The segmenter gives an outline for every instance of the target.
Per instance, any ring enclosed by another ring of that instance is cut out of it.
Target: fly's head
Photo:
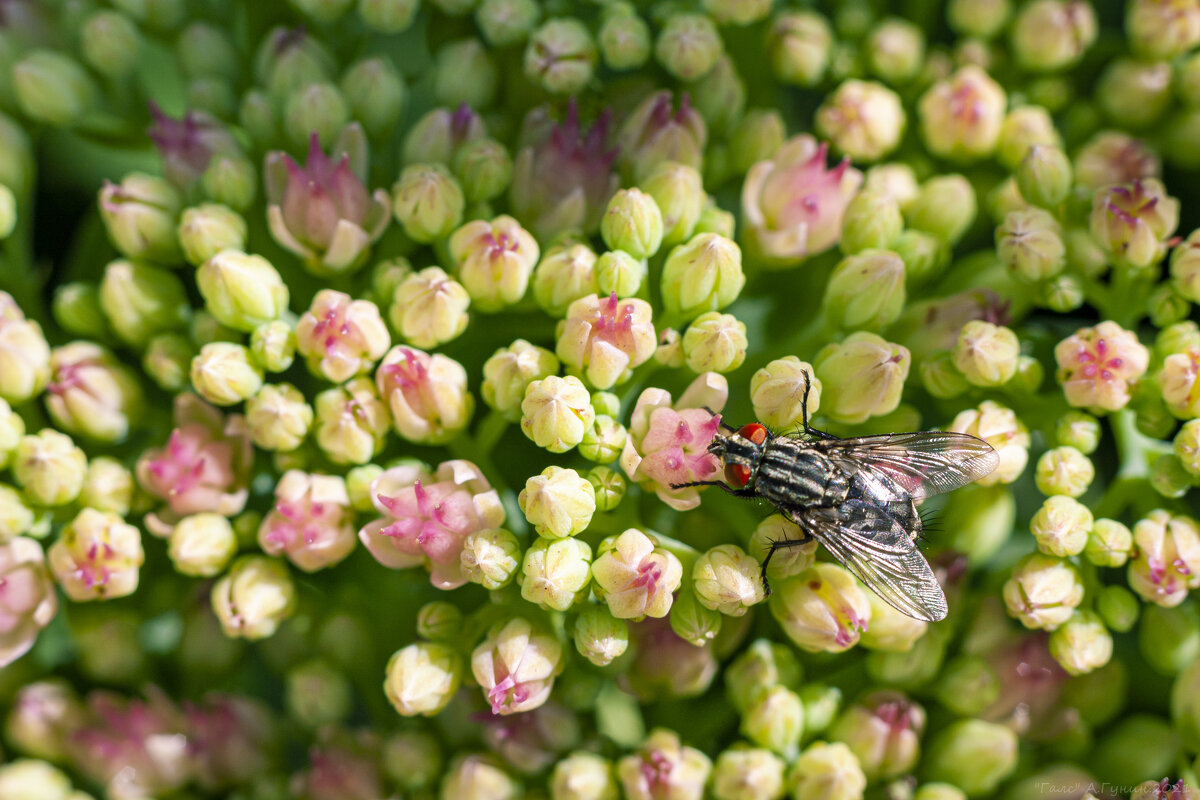
[[[769,433],[765,427],[757,423],[750,423],[727,436],[717,435],[708,446],[708,452],[718,457],[724,466],[724,475],[727,482],[736,489],[746,488],[752,481],[756,473],[764,445],[769,437]]]

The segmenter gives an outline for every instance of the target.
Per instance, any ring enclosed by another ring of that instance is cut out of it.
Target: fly
[[[707,451],[721,459],[726,481],[703,481],[672,485],[676,488],[712,485],[738,497],[763,497],[804,532],[803,538],[773,541],[761,565],[765,594],[771,594],[766,569],[775,552],[783,548],[799,546],[816,539],[857,578],[890,605],[912,618],[930,621],[942,620],[947,614],[946,599],[934,573],[916,545],[923,525],[916,506],[924,498],[956,489],[990,474],[998,465],[998,455],[986,441],[965,433],[931,431],[839,438],[810,426],[807,408],[810,380],[806,371],[802,413],[803,432],[809,437],[774,435],[762,425],[754,422],[737,429],[722,425],[730,434],[715,436]]]

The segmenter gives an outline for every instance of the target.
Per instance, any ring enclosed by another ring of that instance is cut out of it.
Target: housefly
[[[916,505],[925,498],[959,488],[991,473],[998,465],[998,455],[987,442],[966,433],[931,431],[839,438],[810,426],[807,409],[810,379],[806,372],[802,404],[803,436],[775,435],[756,422],[737,429],[724,426],[729,435],[717,434],[707,449],[722,461],[726,481],[704,481],[673,485],[673,489],[712,484],[737,497],[763,497],[804,532],[803,538],[772,541],[761,566],[765,593],[770,594],[766,568],[778,549],[803,545],[815,538],[858,579],[896,609],[913,618],[930,621],[942,620],[948,612],[945,597],[934,573],[916,545],[924,526]]]

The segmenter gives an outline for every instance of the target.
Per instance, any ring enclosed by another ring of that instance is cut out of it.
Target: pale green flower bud
[[[190,364],[197,352],[190,339],[180,334],[162,334],[150,340],[142,359],[143,370],[164,390],[170,392],[178,392],[186,386],[189,379]]]
[[[35,122],[61,128],[69,128],[76,124],[95,104],[97,89],[89,75],[76,61],[65,55],[50,50],[36,49],[12,65],[11,84],[19,110]]]
[[[723,42],[711,18],[701,14],[679,13],[668,18],[660,31],[655,44],[655,58],[667,72],[680,81],[694,81],[704,76],[713,68],[723,52]]]
[[[51,355],[50,364],[53,376],[45,397],[46,408],[56,425],[62,430],[101,442],[116,443],[124,441],[142,412],[143,394],[140,382],[133,371],[119,362],[111,352],[91,342],[76,341],[55,349]]]
[[[523,599],[546,608],[563,612],[585,597],[590,579],[591,547],[583,540],[571,538],[554,541],[540,537],[525,552],[521,572],[518,578]],[[589,490],[592,486],[584,481]]]
[[[327,148],[333,145],[339,134],[350,121],[350,110],[339,88],[331,82],[315,82],[299,86],[288,94],[283,104],[282,115],[283,131],[294,149],[303,150],[308,146],[311,136],[316,135],[321,146]]]
[[[462,798],[466,800],[518,800],[522,797],[519,786],[512,777],[508,775],[494,757],[480,754],[465,754],[456,756],[451,762],[442,780],[442,798]]]
[[[217,153],[210,161],[208,166],[200,178],[200,186],[205,197],[217,204],[221,204],[241,213],[247,212],[254,202],[258,188],[258,175],[256,167],[248,158],[240,154]],[[239,244],[235,249],[244,249]]]
[[[1004,725],[973,719],[956,721],[939,732],[930,745],[922,762],[923,772],[928,778],[953,784],[971,796],[980,796],[989,794],[1016,769],[1018,757],[1018,739],[1016,733]]]
[[[1057,0],[1036,0],[1021,7],[1013,22],[1011,33],[1012,50],[1016,61],[1024,70],[1046,72],[1067,68],[1077,63],[1097,37],[1097,20],[1090,4]]]
[[[982,69],[972,64],[961,68],[951,76],[934,84],[920,99],[919,110],[923,140],[931,153],[938,157],[959,161],[971,161],[990,156],[997,145],[1007,103],[1005,90]]]
[[[552,375],[543,379],[533,381],[527,387],[521,405],[521,427],[526,436],[539,446],[556,453],[566,452],[581,442],[586,431],[594,422],[595,414],[591,406],[589,393],[580,380],[572,376],[560,377]]]
[[[384,471],[383,467],[373,464],[368,464],[350,469],[346,474],[346,486],[351,508],[360,512],[370,512],[373,507],[373,496],[370,489],[371,483]]]
[[[653,198],[663,217],[663,245],[674,245],[685,241],[691,236],[704,210],[706,197],[700,172],[693,167],[673,162],[662,162],[653,168],[648,176],[639,182],[639,187]]]
[[[1127,526],[1115,520],[1102,518],[1095,520],[1083,553],[1088,561],[1098,566],[1107,567],[1119,567],[1124,565],[1133,549],[1133,535]]]
[[[336,464],[365,464],[382,450],[392,423],[386,406],[382,403],[374,383],[370,378],[364,376],[353,379],[343,386],[324,391],[315,397],[315,439],[322,452]]]
[[[225,342],[214,342],[203,346],[191,363],[190,378],[193,387],[203,398],[216,405],[233,405],[248,399],[256,394],[263,385],[263,373],[261,367],[254,360],[248,348],[241,345]]]
[[[918,230],[905,230],[900,233],[892,243],[891,250],[897,253],[905,263],[907,283],[909,286],[926,283],[941,275],[950,262],[950,247],[935,235]]]
[[[1020,352],[1020,345],[1016,335],[1011,329],[980,320],[972,320],[962,327],[953,352],[954,364],[969,382],[978,386],[998,386],[1007,383],[1016,374]]]
[[[73,282],[63,284],[55,288],[51,311],[55,321],[65,331],[71,335],[96,341],[104,341],[109,337],[108,324],[101,306],[98,284],[83,282]]]
[[[795,689],[800,685],[802,673],[801,666],[793,651],[783,644],[765,639],[757,639],[726,667],[725,676],[726,691],[733,706],[741,714],[745,715],[760,696],[772,687],[779,686]]]
[[[1039,491],[1047,495],[1065,495],[1077,499],[1084,494],[1094,478],[1095,470],[1090,459],[1074,447],[1062,446],[1046,452],[1038,459],[1035,476]]]
[[[999,161],[1010,170],[1016,170],[1034,146],[1045,146],[1061,152],[1062,140],[1048,111],[1040,106],[1028,105],[1010,110],[1002,123],[996,156]],[[1071,174],[1069,163],[1067,175]]]
[[[664,264],[661,285],[664,306],[669,314],[687,319],[693,318],[705,312],[721,310],[735,300],[745,284],[745,277],[742,268],[740,248],[730,239],[714,234],[700,234],[670,252]]]
[[[599,466],[591,469],[587,474],[587,478],[594,488],[596,495],[597,510],[604,512],[612,511],[619,505],[625,494],[627,486],[626,479],[622,473],[605,466]]]
[[[729,137],[729,154],[732,167],[740,173],[746,172],[757,162],[771,159],[784,143],[786,136],[786,125],[780,113],[774,109],[755,108],[747,112],[732,131]]]
[[[659,342],[655,352],[654,359],[660,365],[672,368],[682,367],[684,363],[681,341],[682,338],[678,331],[672,328],[667,328],[660,331]]]
[[[733,316],[712,311],[702,314],[693,320],[683,335],[682,346],[685,364],[696,373],[715,372],[722,373],[734,370],[744,361],[748,344],[745,324]]]
[[[464,576],[471,582],[479,584],[489,590],[499,589],[506,585],[516,573],[520,563],[521,547],[515,535],[504,529],[488,529],[469,534],[463,541],[463,548],[460,559]]]
[[[603,253],[598,258],[594,268],[594,278],[598,294],[605,296],[615,293],[618,298],[628,298],[638,293],[647,275],[648,268],[646,260],[638,260],[624,251],[618,250]]]
[[[244,249],[247,235],[247,227],[244,218],[230,207],[214,203],[185,208],[180,218],[178,235],[185,259],[194,266],[200,266],[223,250],[240,251]]]
[[[1031,203],[1039,207],[1051,209],[1056,208],[1066,199],[1073,182],[1073,172],[1070,160],[1061,148],[1045,145],[1032,145],[1016,170],[1017,184],[1022,196]]]
[[[881,330],[896,320],[902,311],[905,301],[905,264],[898,254],[887,250],[863,250],[842,260],[835,268],[826,287],[823,308],[830,321],[843,330]]]
[[[498,79],[497,66],[483,42],[476,38],[467,38],[446,43],[437,51],[433,67],[433,88],[434,100],[438,105],[454,108],[464,105],[481,109],[491,106],[495,98]]]
[[[245,417],[251,438],[258,447],[274,452],[290,452],[299,447],[305,439],[313,423],[314,411],[300,391],[289,383],[265,384],[255,395],[247,400]]]
[[[247,254],[237,250],[225,250],[215,255],[201,265],[196,274],[197,285],[205,299],[206,307],[220,323],[236,330],[249,332],[258,326],[277,319],[286,311],[289,295],[287,287],[272,264],[260,256]]]
[[[6,468],[10,465],[21,438],[25,435],[26,430],[23,418],[12,410],[11,406],[4,400],[0,398],[0,469]]]
[[[952,352],[941,352],[925,360],[920,366],[919,371],[923,386],[931,395],[940,399],[949,399],[959,396],[970,389],[970,385],[961,371],[955,366]]]
[[[61,506],[71,502],[77,498],[82,490],[87,473],[87,458],[83,451],[75,445],[69,436],[49,428],[44,428],[36,434],[26,435],[21,438],[12,457],[11,467],[14,479],[32,503],[42,506]]]
[[[181,199],[177,190],[164,179],[136,172],[126,176],[119,185],[106,182],[99,194],[99,204],[102,218],[111,241],[118,250],[129,258],[170,265],[180,261],[181,255],[176,219],[181,209]]]
[[[380,33],[391,34],[403,32],[411,26],[420,7],[418,0],[359,0],[357,7],[358,14],[370,29]]]
[[[947,7],[947,20],[952,30],[963,35],[986,39],[994,37],[1003,30],[1012,12],[1012,4],[1010,0],[950,0]]]
[[[886,250],[903,230],[904,222],[899,203],[895,197],[880,190],[864,189],[855,196],[847,206],[842,219],[842,232],[839,246],[843,253],[850,255],[866,250]]]
[[[509,187],[513,173],[513,161],[506,148],[495,140],[486,137],[465,142],[453,157],[454,172],[461,184],[465,197],[469,202],[478,203],[490,200],[499,196]]]
[[[635,187],[618,191],[610,200],[605,214],[601,221],[601,233],[607,246],[612,250],[622,250],[637,259],[646,259],[657,252],[663,241],[663,217],[653,197]]]
[[[100,304],[113,330],[122,341],[134,347],[143,347],[154,335],[183,328],[190,310],[182,282],[175,275],[164,270],[126,260],[117,260],[107,264],[100,287]]]
[[[439,267],[432,266],[407,276],[395,289],[389,311],[389,319],[399,335],[416,347],[432,348],[456,338],[466,329],[469,319],[467,311],[470,301],[467,291],[461,284],[451,278]]]
[[[1176,434],[1173,443],[1174,453],[1179,460],[1182,467],[1192,476],[1200,476],[1200,420],[1194,419],[1185,423]]]
[[[551,376],[558,372],[560,364],[556,356],[550,351],[531,344],[521,338],[508,347],[499,349],[483,366],[484,378],[481,389],[483,399],[492,408],[502,413],[512,422],[520,418],[521,403],[530,384]]]
[[[619,792],[611,762],[599,755],[585,751],[578,751],[558,760],[549,781],[552,800],[618,800]]]
[[[89,797],[81,792],[73,792],[70,777],[48,762],[29,758],[19,758],[11,761],[0,768],[0,796],[8,800],[85,800]]]
[[[799,541],[803,539],[803,533],[798,526],[779,514],[773,514],[763,519],[756,528],[748,544],[748,552],[760,562],[765,559],[773,542],[787,540]],[[809,568],[814,562],[817,549],[815,539],[803,545],[788,547],[777,551],[771,559],[767,572],[768,580],[772,582],[798,574]]]
[[[789,761],[795,759],[799,752],[799,744],[804,732],[804,707],[800,698],[793,690],[781,685],[776,685],[759,693],[744,712],[739,730],[753,742],[782,756]]]
[[[628,624],[625,620],[614,617],[605,605],[588,605],[580,613],[575,622],[573,636],[577,651],[596,666],[607,666],[626,652],[629,642]]]
[[[536,0],[483,0],[475,11],[475,22],[487,43],[496,48],[519,44],[527,38],[538,21],[541,10]]]
[[[448,236],[462,223],[465,200],[462,190],[457,181],[442,164],[412,164],[404,169],[392,190],[393,214],[409,237],[418,243],[432,243]]]
[[[682,583],[682,564],[674,554],[657,546],[653,540],[641,531],[630,528],[618,536],[607,538],[601,543],[599,553],[592,567],[596,596],[605,602],[615,617],[622,619],[639,619],[645,616],[664,618],[670,610],[673,594]]]
[[[685,590],[678,593],[671,607],[669,618],[671,630],[682,640],[697,648],[701,648],[712,643],[723,628],[723,617],[719,612],[708,608],[698,602],[695,591]]]
[[[702,79],[690,84],[689,95],[692,103],[711,131],[726,136],[741,119],[745,109],[747,86],[730,54],[722,54],[713,67]],[[751,4],[735,2],[734,5],[748,6]]]
[[[903,163],[886,163],[871,167],[865,174],[862,191],[871,195],[880,194],[895,200],[902,212],[919,194],[919,185],[912,167]]]
[[[531,34],[524,53],[524,73],[530,82],[552,94],[572,95],[579,92],[593,79],[598,53],[596,44],[586,26],[577,19],[568,17],[550,20],[544,23]]]
[[[1045,554],[1064,558],[1082,553],[1087,543],[1094,520],[1090,510],[1071,496],[1059,494],[1047,498],[1031,520],[1030,527],[1039,548]],[[1039,473],[1042,464],[1039,460]]]
[[[846,80],[829,96],[816,112],[816,128],[822,137],[829,140],[837,150],[857,162],[874,162],[882,159],[898,147],[906,127],[906,117],[899,95],[881,84],[868,81]]]
[[[141,37],[138,28],[127,16],[115,11],[101,10],[90,15],[84,22],[79,32],[81,51],[85,61],[95,70],[107,77],[118,79],[125,77],[135,68],[138,62]]]
[[[838,714],[842,698],[841,690],[837,687],[814,683],[810,683],[801,688],[799,692],[805,711],[805,737],[815,737],[828,729]]]
[[[1096,599],[1096,609],[1107,626],[1118,633],[1125,633],[1131,630],[1136,623],[1140,612],[1140,603],[1136,595],[1123,586],[1112,585],[1106,587],[1100,591]]]
[[[214,584],[211,596],[213,608],[225,634],[231,638],[260,639],[272,636],[280,624],[292,614],[296,602],[295,587],[285,564],[278,560],[262,556],[244,556],[235,562],[228,573]]]
[[[1146,302],[1147,314],[1151,322],[1155,327],[1162,328],[1183,320],[1187,317],[1191,309],[1191,304],[1189,300],[1181,295],[1172,285],[1164,284],[1155,288],[1150,294]]]
[[[935,235],[942,241],[952,246],[960,240],[974,221],[977,211],[977,204],[974,191],[968,180],[960,174],[936,176],[922,184],[918,196],[904,209],[907,223],[910,227]]]
[[[601,464],[608,464],[614,461],[620,456],[628,436],[627,429],[608,415],[598,415],[593,424],[585,433],[579,447],[579,453],[589,460]]]
[[[595,267],[598,258],[587,244],[572,243],[552,247],[543,256],[534,271],[532,288],[534,297],[539,306],[552,316],[561,317],[566,315],[569,307],[578,299],[596,294]]]
[[[609,4],[605,9],[598,37],[601,54],[604,62],[610,69],[617,71],[629,70],[642,66],[650,57],[652,46],[652,36],[649,26],[629,4]]]
[[[1085,289],[1080,279],[1074,275],[1068,274],[1059,274],[1037,288],[1037,302],[1054,311],[1065,314],[1078,309],[1082,306],[1086,299]]]
[[[1143,61],[1131,58],[1115,58],[1107,64],[1094,88],[1094,97],[1108,117],[1129,129],[1144,128],[1158,121],[1171,103],[1171,68],[1168,62]]]
[[[820,82],[830,63],[834,41],[833,32],[826,18],[817,12],[804,10],[780,13],[773,20],[767,37],[767,49],[773,73],[777,80],[785,84],[801,86],[813,86]]]
[[[794,797],[827,800],[861,800],[867,781],[858,760],[847,746],[840,742],[831,743],[817,742],[808,747],[792,765],[788,772],[787,781]]]
[[[831,344],[821,350],[814,361],[814,368],[822,383],[824,412],[832,418],[842,423],[861,423],[870,417],[891,413],[899,405],[904,383],[908,376],[911,358],[908,350],[900,345],[892,344],[872,333],[855,332],[838,344]]]
[[[822,384],[815,376],[812,365],[793,355],[774,360],[754,373],[750,381],[750,396],[756,418],[773,430],[785,431],[795,427],[802,418],[802,401],[808,384],[808,414],[815,415],[820,407]]]
[[[280,319],[257,326],[251,333],[250,348],[256,362],[268,372],[278,373],[286,371],[293,364],[297,343],[296,334],[292,326]]]
[[[1142,655],[1156,671],[1169,675],[1178,674],[1195,661],[1200,650],[1200,611],[1194,603],[1186,603],[1173,607],[1165,607],[1157,605],[1146,605],[1138,627],[1138,645]]]
[[[220,573],[237,552],[237,540],[230,522],[223,516],[213,513],[202,513],[183,518],[172,530],[168,543],[168,554],[176,570],[182,574],[197,577],[212,577]]]
[[[716,762],[711,779],[713,795],[718,800],[777,800],[784,795],[784,761],[769,751],[764,749],[735,745],[721,753]]]
[[[531,275],[540,253],[536,239],[511,216],[499,216],[490,221],[474,220],[458,228],[449,239],[448,246],[449,252],[458,269],[458,277],[470,295],[476,307],[484,311],[495,311],[519,301],[524,295]]]
[[[460,685],[463,671],[463,659],[455,650],[446,645],[430,642],[418,642],[396,651],[388,661],[384,686],[385,693],[395,709],[403,716],[433,716],[445,708]]]
[[[539,475],[528,479],[518,498],[519,505],[526,518],[540,536],[556,539],[574,536],[584,530],[590,522],[596,508],[594,486],[574,470],[551,465]]]
[[[1003,223],[997,228],[995,236],[997,257],[1020,279],[1031,283],[1056,277],[1066,267],[1066,251],[1061,235],[1061,229],[1056,220],[1047,212],[1033,208],[1010,211],[1005,215]]]
[[[406,97],[406,90],[403,80],[390,60],[384,57],[371,57],[357,62],[346,71],[341,80],[341,90],[350,107],[353,119],[362,124],[367,134],[374,139],[383,138],[395,129],[403,109]]]
[[[1197,479],[1188,472],[1179,458],[1172,453],[1163,455],[1156,459],[1151,469],[1150,483],[1154,490],[1164,497],[1173,498],[1182,498],[1195,484]]]
[[[900,653],[912,651],[915,642],[926,633],[928,623],[904,614],[885,602],[874,591],[866,594],[871,611],[870,623],[859,639],[862,646],[873,650]]]
[[[291,718],[305,728],[316,729],[344,721],[352,709],[352,688],[346,676],[329,663],[319,659],[314,659],[290,668],[285,677],[285,705]]]
[[[1052,630],[1066,621],[1083,599],[1084,589],[1079,573],[1070,562],[1042,554],[1034,553],[1025,557],[1014,567],[1012,576],[1003,587],[1003,596],[1010,615],[1020,620],[1026,628]]]
[[[729,616],[743,616],[749,608],[765,599],[763,591],[759,562],[737,546],[726,544],[712,548],[700,556],[693,565],[692,578],[696,599],[705,607]]]
[[[128,514],[132,505],[135,486],[134,478],[131,470],[115,459],[103,455],[90,461],[79,500],[81,505],[101,511],[115,513],[123,516]],[[0,524],[0,531],[5,527]]]
[[[988,486],[1000,483],[1012,483],[1023,473],[1028,460],[1028,451],[1031,443],[1029,431],[1013,411],[989,400],[984,402],[976,409],[967,409],[957,415],[948,429],[974,435],[987,441],[999,453],[1000,463],[994,472],[978,481],[979,485]]]
[[[977,656],[963,655],[948,663],[939,678],[935,688],[938,700],[954,713],[963,716],[971,716],[981,714],[998,699],[1000,691],[1000,678],[987,659]]]
[[[443,758],[438,739],[430,733],[419,730],[404,730],[391,735],[382,742],[381,753],[381,765],[386,775],[397,785],[406,790],[419,790],[433,785],[443,772]]]
[[[781,582],[770,598],[771,611],[791,640],[799,647],[810,652],[843,652],[856,644],[862,631],[866,629],[870,619],[871,609],[865,593],[846,570],[835,564],[818,563],[796,576]]]
[[[1112,657],[1113,641],[1098,615],[1092,612],[1077,612],[1064,624],[1051,633],[1048,644],[1051,655],[1070,675],[1082,675],[1106,665]]]

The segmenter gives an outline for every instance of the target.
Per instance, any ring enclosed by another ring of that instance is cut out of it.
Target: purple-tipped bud
[[[186,188],[202,176],[214,154],[237,153],[239,149],[233,135],[218,121],[202,111],[189,111],[178,119],[168,116],[152,101],[150,107],[153,122],[146,132],[159,151],[163,161],[163,171],[168,180],[181,189]]]
[[[701,169],[707,132],[704,120],[692,106],[687,93],[681,93],[676,107],[670,91],[663,90],[653,93],[643,100],[625,121],[619,135],[620,159],[623,167],[637,181],[648,175],[654,166],[664,161],[676,162]]]

